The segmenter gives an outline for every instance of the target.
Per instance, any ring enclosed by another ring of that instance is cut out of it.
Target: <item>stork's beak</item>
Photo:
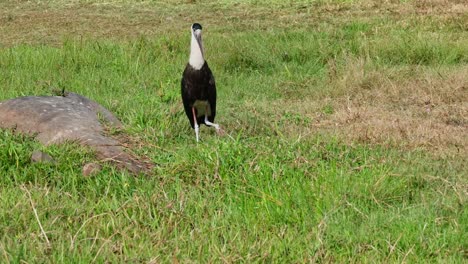
[[[203,53],[202,35],[202,31],[201,29],[197,29],[193,31],[193,36],[194,34],[195,38],[197,41],[202,52]]]

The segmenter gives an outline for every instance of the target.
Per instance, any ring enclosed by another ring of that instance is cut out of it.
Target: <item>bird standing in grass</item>
[[[195,22],[191,27],[191,47],[189,61],[183,73],[181,84],[181,89],[182,99],[185,111],[192,127],[195,131],[197,143],[199,140],[199,125],[203,124],[214,127],[218,133],[220,130],[220,126],[214,123],[214,120],[216,112],[216,87],[214,77],[204,58],[204,53],[201,34],[202,30],[202,26]]]

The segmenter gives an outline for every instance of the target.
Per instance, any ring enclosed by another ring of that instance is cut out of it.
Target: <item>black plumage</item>
[[[199,124],[205,124],[205,113],[206,113],[208,121],[214,122],[216,111],[216,86],[214,77],[206,61],[205,61],[201,69],[197,70],[189,64],[187,64],[182,76],[181,87],[182,100],[184,106],[185,112],[190,122],[191,127],[194,128],[194,122],[192,110],[192,106],[194,108],[198,125]],[[198,101],[201,103],[194,104]]]

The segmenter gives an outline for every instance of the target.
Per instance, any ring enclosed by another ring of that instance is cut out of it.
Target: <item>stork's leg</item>
[[[209,126],[211,126],[216,127],[214,128],[218,131],[220,128],[219,124],[217,124],[213,123],[208,120],[208,116],[205,114],[205,120],[204,120],[206,125]],[[209,113],[208,112],[208,109],[206,109],[205,113]]]
[[[192,111],[194,123],[194,128],[196,135],[196,139],[198,143],[199,140],[199,125],[198,125],[196,116],[195,109],[196,108],[192,107]]]
[[[219,130],[220,128],[219,124],[216,124],[209,121],[208,120],[207,116],[205,116],[205,123],[207,126],[211,126],[215,127],[216,130]]]

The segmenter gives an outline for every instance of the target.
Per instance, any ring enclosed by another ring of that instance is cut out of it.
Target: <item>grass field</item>
[[[286,1],[73,1],[53,0],[49,1],[0,1],[0,100],[29,95],[51,95],[53,89],[61,88],[82,94],[100,103],[115,113],[124,124],[129,150],[158,164],[151,176],[134,176],[103,162],[103,170],[93,177],[82,177],[82,165],[95,159],[93,152],[74,143],[44,147],[32,138],[0,129],[0,263],[60,263],[273,262],[287,263],[310,262],[423,262],[466,263],[468,256],[467,163],[468,155],[468,5],[462,0],[354,1],[348,0]],[[190,24],[196,21],[204,26],[205,53],[216,78],[218,89],[218,121],[228,134],[222,138],[203,126],[198,145],[183,111],[180,95],[180,77],[188,59]],[[30,163],[30,155],[36,148],[48,153],[56,160],[56,164]]]

